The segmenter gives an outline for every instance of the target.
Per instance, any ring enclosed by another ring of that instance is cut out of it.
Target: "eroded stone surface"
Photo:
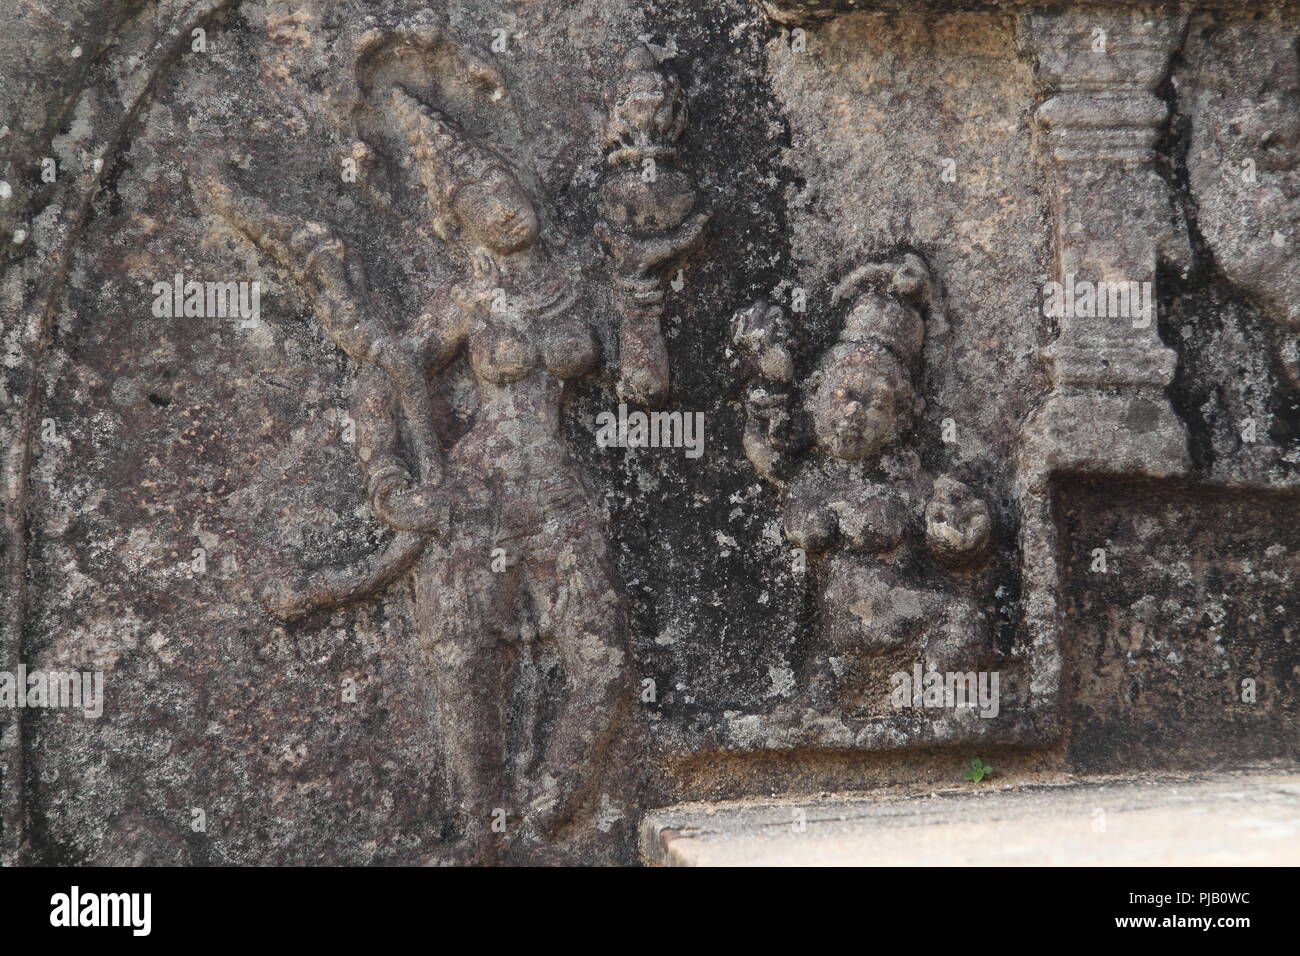
[[[1296,364],[1297,7],[1288,3],[1185,6],[1009,3],[448,3],[67,3],[61,21],[26,19],[0,38],[0,434],[4,443],[3,670],[102,671],[104,714],[0,707],[1,845],[6,861],[199,863],[632,862],[642,809],[695,798],[957,780],[973,751],[1026,774],[1294,754],[1300,417]],[[1149,283],[1150,312],[1115,316],[1048,308],[1053,282]],[[996,701],[956,708],[897,691],[929,670],[998,679]],[[185,281],[259,284],[256,315],[186,315]],[[661,410],[677,447],[637,447],[608,423]],[[179,281],[181,308],[159,308],[157,288]]]

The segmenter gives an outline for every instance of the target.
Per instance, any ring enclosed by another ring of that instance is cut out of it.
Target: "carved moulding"
[[[1155,145],[1169,108],[1155,93],[1181,38],[1186,19],[1178,14],[1072,11],[1024,15],[1019,26],[1023,49],[1032,59],[1045,98],[1034,115],[1040,150],[1049,178],[1053,241],[1052,278],[1058,284],[1138,283],[1148,289],[1146,314],[1090,315],[1093,310],[1064,310],[1058,339],[1043,350],[1052,390],[1023,427],[1015,487],[1021,514],[1021,559],[1026,599],[1024,623],[1031,661],[1030,698],[1042,734],[1055,734],[1061,666],[1057,535],[1051,512],[1051,477],[1059,472],[1166,477],[1182,476],[1189,466],[1186,429],[1164,394],[1175,373],[1176,355],[1159,340],[1154,292],[1157,258],[1177,249],[1168,187],[1155,168]]]
[[[1059,8],[1064,5],[1054,0],[753,0],[756,6],[775,22],[789,25],[810,24],[848,14],[875,11],[898,13],[915,13],[924,10],[943,12],[967,10],[985,11],[995,6],[1014,11],[1037,8]],[[1068,6],[1077,10],[1116,10],[1152,7],[1150,0],[1073,0]],[[1249,4],[1240,0],[1202,0],[1193,5],[1198,8],[1237,7]]]

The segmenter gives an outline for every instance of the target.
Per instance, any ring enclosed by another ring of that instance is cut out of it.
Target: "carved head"
[[[474,244],[495,253],[505,255],[528,248],[536,241],[539,233],[539,220],[535,207],[516,179],[501,165],[492,165],[481,178],[468,182],[454,194],[452,201],[453,215],[463,234]]]
[[[503,256],[530,247],[538,237],[540,225],[537,209],[505,159],[477,141],[449,119],[439,114],[398,88],[391,93],[392,106],[411,147],[417,167],[435,213],[434,228],[443,239],[459,239],[472,247]]]
[[[810,411],[818,444],[828,455],[844,460],[859,460],[875,454],[895,441],[907,427],[914,398],[910,379],[895,359],[887,353],[868,347],[842,342],[827,353],[819,369],[820,377],[810,401]]]
[[[1189,181],[1197,203],[1199,226],[1226,278],[1258,303],[1273,319],[1294,332],[1300,332],[1300,269],[1295,266],[1300,242],[1300,57],[1297,32],[1269,23],[1218,24],[1203,19],[1189,31],[1188,67],[1177,76],[1180,95],[1191,118],[1191,139],[1188,154]]]
[[[897,262],[873,265],[857,270],[836,290],[836,299],[865,285],[867,289],[856,299],[837,344],[826,353],[815,376],[815,387],[810,398],[810,412],[818,444],[829,454],[843,460],[859,460],[876,454],[895,441],[909,428],[917,400],[909,371],[924,342],[924,322],[918,310],[907,300],[928,288],[929,274],[917,256],[909,256]]]

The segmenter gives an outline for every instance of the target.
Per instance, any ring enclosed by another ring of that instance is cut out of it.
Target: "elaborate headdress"
[[[649,50],[639,46],[629,54],[624,63],[625,71],[611,98],[610,111],[602,132],[603,144],[609,153],[608,162],[611,166],[639,163],[645,157],[670,159],[676,155],[676,144],[688,122],[685,100],[676,77],[660,68]]]
[[[915,255],[909,254],[898,260],[869,264],[855,270],[837,286],[832,296],[833,303],[854,294],[858,297],[840,335],[841,342],[868,346],[887,353],[906,370],[919,354],[924,343],[925,331],[924,320],[913,303],[929,299],[931,292],[931,277],[923,261]]]
[[[412,156],[434,213],[433,226],[438,235],[445,240],[454,238],[459,228],[453,208],[454,197],[464,187],[483,178],[494,168],[510,172],[507,164],[487,147],[478,143],[454,121],[429,108],[400,88],[394,88],[389,95],[392,109],[412,150]]]

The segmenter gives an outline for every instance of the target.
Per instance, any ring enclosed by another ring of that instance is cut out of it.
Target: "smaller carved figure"
[[[901,443],[922,405],[914,390],[912,371],[925,339],[921,309],[934,286],[921,259],[910,256],[857,269],[836,289],[836,300],[856,296],[838,341],[822,356],[804,402],[811,429],[803,427],[794,401],[793,368],[781,311],[760,302],[737,315],[734,340],[758,373],[747,397],[746,453],[755,469],[783,492],[785,537],[806,556],[819,579],[820,633],[810,665],[804,702],[820,710],[852,705],[875,659],[894,651],[912,652],[932,670],[977,670],[990,652],[990,624],[971,594],[979,569],[987,562],[992,526],[988,505],[952,475],[929,478],[912,449]],[[810,436],[817,454],[802,463],[795,458]]]

